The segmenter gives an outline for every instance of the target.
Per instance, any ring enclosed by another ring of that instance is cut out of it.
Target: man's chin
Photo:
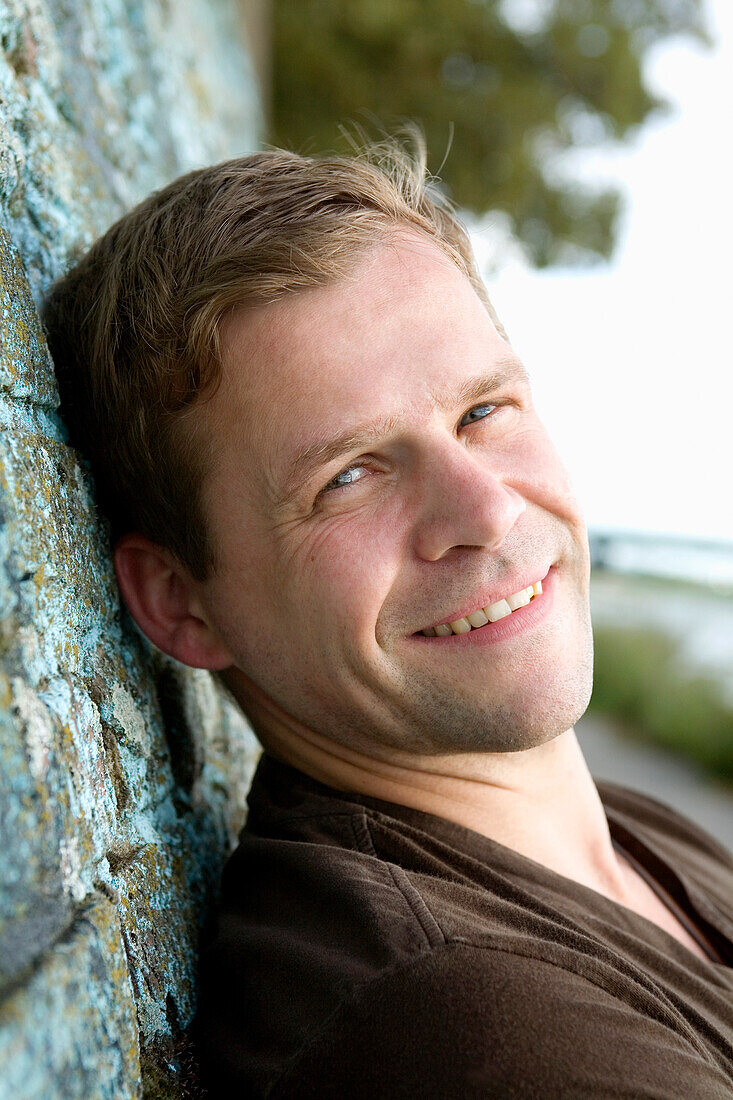
[[[553,716],[535,724],[528,723],[526,715],[519,716],[509,711],[497,717],[496,711],[483,720],[474,714],[472,723],[468,721],[458,727],[454,724],[436,722],[429,734],[418,732],[403,744],[402,748],[419,755],[437,756],[480,753],[491,754],[520,752],[536,748],[552,740],[573,726],[579,715]]]
[[[435,683],[424,687],[419,696],[419,704],[402,708],[400,728],[392,747],[419,754],[434,755],[477,752],[496,753],[524,751],[546,743],[571,728],[585,714],[592,692],[592,662],[576,669],[574,676],[558,676],[544,681],[526,682],[508,698],[471,698],[469,691],[458,694]]]

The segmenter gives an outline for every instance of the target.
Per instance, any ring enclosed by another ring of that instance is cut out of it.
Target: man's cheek
[[[320,587],[326,582],[335,589],[362,595],[367,591],[379,586],[380,577],[389,575],[396,567],[399,542],[395,520],[388,507],[380,507],[372,500],[365,500],[340,513],[336,512],[310,522],[307,530],[295,532],[288,549],[288,562],[290,573]]]
[[[527,498],[539,504],[547,510],[574,522],[580,513],[580,507],[570,475],[557,450],[544,430],[528,433],[520,452],[522,458],[514,463],[510,478],[511,484]]]

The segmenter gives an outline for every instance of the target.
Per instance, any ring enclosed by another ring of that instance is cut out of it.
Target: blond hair
[[[206,445],[191,409],[216,389],[221,371],[219,328],[224,315],[234,306],[269,302],[310,286],[323,285],[344,275],[362,253],[402,225],[431,237],[468,278],[498,326],[464,228],[427,174],[424,146],[418,139],[415,154],[394,142],[375,145],[353,157],[315,158],[278,150],[259,152],[187,174],[152,195],[113,225],[51,290],[44,313],[49,345],[57,371],[64,415],[73,444],[87,456],[94,472],[100,504],[110,519],[113,539],[136,529],[172,552],[197,580],[207,577],[218,561],[202,510],[201,489],[207,472]]]

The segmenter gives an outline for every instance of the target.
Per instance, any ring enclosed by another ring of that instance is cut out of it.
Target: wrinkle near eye
[[[279,523],[273,530],[279,541],[283,560],[288,568],[297,571],[311,571],[329,552],[329,544],[344,539],[344,531],[369,511],[369,505],[365,503],[345,511],[338,511],[322,515],[321,522],[313,523],[313,513]],[[341,556],[343,550],[333,551]],[[352,543],[353,537],[349,536],[348,542]]]

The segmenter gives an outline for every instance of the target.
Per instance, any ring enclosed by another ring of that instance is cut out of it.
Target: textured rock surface
[[[78,1098],[195,1095],[195,1080],[187,1069],[185,1032],[194,1011],[196,940],[224,859],[242,824],[244,796],[255,753],[253,737],[207,675],[177,668],[149,652],[120,606],[103,523],[95,509],[91,477],[66,443],[53,374],[36,308],[48,283],[128,206],[184,170],[253,148],[259,129],[258,99],[236,0],[2,0],[0,8],[0,701],[0,1098]]]

